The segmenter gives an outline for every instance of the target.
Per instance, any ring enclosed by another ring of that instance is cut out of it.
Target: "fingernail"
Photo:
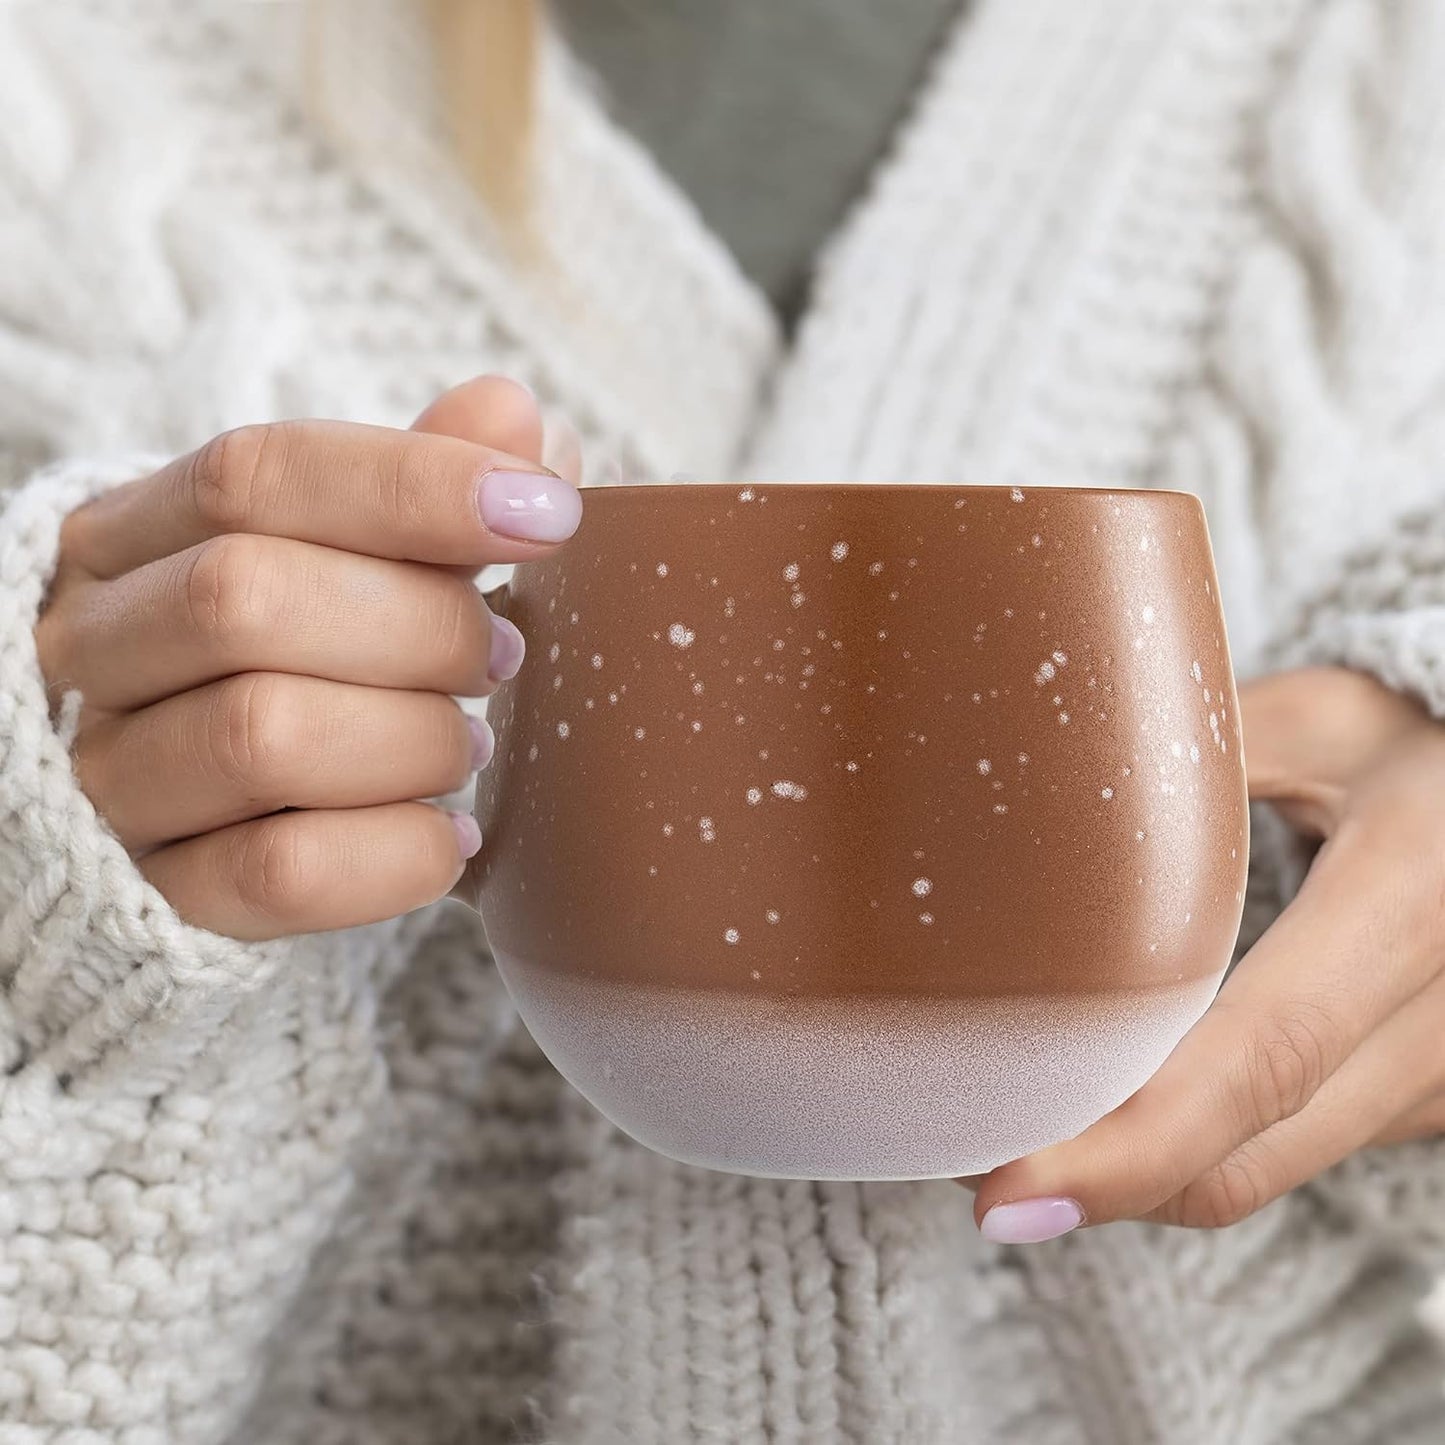
[[[468,813],[457,811],[449,814],[456,836],[460,854],[463,859],[470,859],[479,851],[482,841],[480,828],[474,817]]]
[[[525,654],[525,640],[515,625],[505,617],[493,615],[492,620],[491,650],[489,660],[488,674],[491,681],[500,682],[509,680],[515,676],[521,667]]]
[[[553,543],[564,541],[575,532],[582,514],[582,501],[578,489],[562,478],[540,473],[494,469],[484,473],[478,484],[478,507],[482,520],[491,532],[512,538]]]
[[[1083,1221],[1083,1211],[1075,1200],[1059,1197],[1043,1197],[998,1204],[989,1209],[980,1224],[980,1234],[989,1241],[1004,1244],[1025,1244],[1042,1242],[1059,1237],[1078,1227]]]
[[[492,758],[495,748],[495,740],[493,731],[486,719],[474,716],[468,716],[467,723],[472,745],[471,758],[471,769],[475,771],[485,768]]]

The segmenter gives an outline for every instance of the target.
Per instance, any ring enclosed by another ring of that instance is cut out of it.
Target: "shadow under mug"
[[[528,638],[527,665],[489,704],[498,749],[477,790],[479,907],[498,966],[528,1028],[561,1072],[611,1120],[645,1145],[682,1161],[759,1176],[893,1180],[978,1173],[1079,1132],[1138,1089],[1213,999],[1239,928],[1248,852],[1248,815],[1236,695],[1204,515],[1195,497],[1164,491],[838,484],[680,484],[589,489],[578,534],[553,557],[519,568],[497,605]]]

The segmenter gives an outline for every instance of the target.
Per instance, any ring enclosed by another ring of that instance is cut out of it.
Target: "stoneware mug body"
[[[577,536],[553,558],[518,568],[499,605],[528,638],[528,664],[491,699],[497,756],[478,784],[478,903],[498,966],[529,1030],[570,1083],[628,1134],[677,1160],[759,1176],[895,1180],[977,1173],[1081,1131],[1140,1087],[1209,1004],[1228,963],[1242,908],[1249,833],[1238,709],[1205,520],[1196,498],[1176,492],[903,485],[680,485],[591,489]]]

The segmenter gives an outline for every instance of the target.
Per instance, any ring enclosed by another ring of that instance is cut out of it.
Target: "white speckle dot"
[[[1182,743],[1176,740],[1171,742],[1170,749],[1172,755],[1177,758],[1182,758],[1184,751]]]
[[[699,720],[693,720],[691,724],[691,730],[695,733],[702,731],[703,723]]]
[[[888,635],[887,630],[878,630],[877,636],[879,640],[886,640]]]
[[[774,651],[782,651],[786,645],[783,639],[779,638],[774,640],[772,645]]]
[[[1016,487],[1011,489],[1010,496],[1011,500],[1016,503],[1024,501],[1024,494],[1022,490]]]
[[[755,982],[761,979],[761,972],[755,969],[751,971],[750,976]]]
[[[1057,670],[1052,662],[1047,660],[1041,664],[1034,677],[1035,684],[1040,687],[1054,678]]]
[[[1147,534],[1143,534],[1140,539],[1140,545],[1139,549],[1141,552],[1147,552],[1149,547],[1149,538]]]
[[[1021,764],[1027,764],[1029,761],[1029,755],[1025,753],[1018,753],[1018,762]]]
[[[662,826],[662,832],[665,837],[672,837],[674,834],[674,825],[667,823]]]
[[[667,577],[669,573],[668,565],[664,562],[657,563],[656,572],[658,577],[663,578]]]
[[[618,701],[618,694],[615,692],[609,692],[608,697],[609,704],[615,705]]]
[[[1059,713],[1058,720],[1061,725],[1067,725],[1070,721],[1070,715],[1067,711]]]
[[[1190,674],[1192,678],[1197,684],[1202,682],[1202,670],[1201,665],[1198,660],[1192,662],[1190,669]]]
[[[554,676],[553,685],[554,689],[560,689],[563,683],[562,675],[560,673]]]
[[[803,785],[787,780],[779,780],[771,783],[771,792],[777,797],[801,802],[807,798],[807,789]]]
[[[987,758],[979,758],[976,763],[977,771],[982,775],[990,774],[992,767],[991,761]]]
[[[1142,619],[1145,624],[1152,624],[1155,617],[1154,607],[1146,605],[1142,610]]]
[[[539,755],[539,746],[534,742],[530,747],[528,753],[528,760],[534,762],[536,761]]]
[[[668,629],[668,638],[673,646],[683,649],[691,646],[695,639],[695,632],[679,622],[673,622]]]
[[[1143,830],[1136,830],[1135,836],[1137,841],[1144,841],[1146,835]]]
[[[934,921],[934,916],[929,912],[923,912],[918,915],[918,921],[924,925],[931,925]]]
[[[699,829],[701,840],[708,843],[715,841],[716,833],[712,817],[707,816],[699,818]]]
[[[757,805],[762,801],[763,795],[762,790],[756,787],[749,787],[745,794],[747,802],[751,805]]]
[[[849,550],[849,544],[845,541],[840,540],[834,543],[830,551],[830,555],[835,562],[844,560],[848,556]]]
[[[1006,814],[1008,811],[1008,805],[1000,803],[993,806],[993,812],[996,814]]]
[[[786,565],[781,573],[785,581],[793,582],[798,579],[800,570],[798,563],[793,562]]]
[[[645,739],[646,733],[644,728],[640,726],[634,729],[634,738],[639,741]]]
[[[558,659],[560,655],[560,645],[555,642],[550,647],[548,655],[551,662],[555,663]]]
[[[1199,764],[1201,755],[1197,745],[1191,744],[1189,751],[1191,762],[1195,764]]]
[[[557,722],[556,729],[559,738],[564,739],[568,738],[570,734],[570,726],[566,721]]]
[[[1105,786],[1101,791],[1101,798],[1107,801],[1112,799],[1114,795],[1114,791],[1112,787]]]
[[[592,668],[600,670],[603,665],[603,656],[599,653],[594,653],[590,659]]]
[[[774,924],[778,923],[780,919],[780,915],[778,911],[774,909],[767,909],[765,915],[766,919],[769,924]]]
[[[881,561],[874,561],[869,566],[868,570],[870,574],[875,576],[880,574],[884,569],[884,563]]]
[[[704,691],[704,683],[700,680],[695,680],[692,685],[692,691],[694,695],[701,695]]]
[[[657,867],[655,865],[651,865],[648,870],[650,876],[656,876],[658,871]]]
[[[806,595],[799,591],[793,593],[790,599],[791,605],[795,608],[801,607],[806,601]]]
[[[739,930],[735,928],[727,928],[724,933],[724,938],[727,943],[734,945],[738,943],[740,938]]]
[[[851,773],[855,773],[858,771],[859,767],[858,763],[853,760],[849,760],[845,765],[846,770]]]
[[[574,625],[579,621],[579,613],[573,610],[569,615],[569,622]]]
[[[1060,650],[1056,650],[1051,655],[1052,661],[1060,667],[1066,666],[1068,661],[1067,655]]]
[[[753,487],[745,487],[738,493],[738,500],[744,502],[750,502],[755,498],[755,493]]]
[[[913,881],[911,888],[914,895],[920,898],[926,896],[932,891],[933,884],[930,878],[920,877]]]
[[[1034,547],[1038,548],[1042,546],[1042,538],[1040,534],[1036,533],[1031,537],[1031,542]]]

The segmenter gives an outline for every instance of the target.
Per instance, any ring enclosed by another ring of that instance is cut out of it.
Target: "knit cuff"
[[[1418,698],[1435,717],[1445,719],[1445,507],[1408,514],[1380,541],[1348,558],[1334,587],[1310,598],[1268,653],[1275,667],[1333,663],[1370,673],[1392,689]]]
[[[168,1053],[195,1049],[194,1004],[214,1023],[230,999],[252,989],[274,974],[287,946],[242,944],[185,924],[144,878],[78,786],[65,740],[52,722],[33,629],[57,560],[61,522],[72,509],[104,490],[151,469],[152,460],[131,458],[100,463],[66,463],[41,471],[0,511],[0,1132],[48,1091],[68,1090],[120,1045],[143,1049],[142,1068],[152,1082],[166,1071]]]
[[[1367,1148],[1353,1155],[1327,1173],[1321,1181],[1323,1193],[1356,1224],[1422,1262],[1433,1274],[1445,1274],[1445,1140],[1434,1139]]]

